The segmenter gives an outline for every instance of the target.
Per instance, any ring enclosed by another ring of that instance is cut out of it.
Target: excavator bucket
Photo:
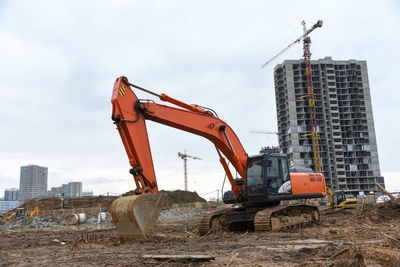
[[[160,205],[161,194],[144,194],[142,195],[137,195],[118,198],[112,203],[110,211],[119,236],[131,238],[135,238],[144,237],[151,232],[157,222],[161,209]]]

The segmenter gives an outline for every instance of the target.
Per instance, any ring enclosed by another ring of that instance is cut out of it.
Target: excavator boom
[[[245,180],[245,168],[247,160],[247,155],[239,139],[231,128],[211,111],[196,105],[190,105],[163,94],[157,94],[130,83],[126,77],[120,77],[115,81],[112,97],[112,118],[122,139],[131,167],[130,172],[133,176],[136,185],[135,196],[129,198],[119,199],[112,205],[111,212],[114,221],[121,235],[135,235],[146,234],[154,225],[159,213],[158,204],[160,200],[147,131],[145,120],[149,120],[201,136],[211,141],[215,146],[220,157],[220,161],[228,177],[236,197],[239,198],[243,189],[236,184],[225,160],[222,155],[226,157],[241,177]],[[150,100],[139,100],[131,87],[143,90],[158,97],[163,100],[179,107],[174,107],[158,104]],[[142,210],[149,210],[151,206],[154,211],[150,217],[148,213],[144,214]],[[147,194],[155,194],[152,196],[141,197]],[[129,223],[133,226],[129,231]]]
[[[126,77],[120,76],[114,84],[112,99],[112,119],[117,128],[126,151],[131,167],[130,172],[133,176],[136,186],[133,196],[119,198],[112,203],[111,214],[119,235],[132,237],[143,236],[151,232],[159,216],[161,196],[158,192],[158,188],[147,131],[146,120],[152,121],[206,138],[215,145],[221,163],[226,173],[232,188],[232,193],[227,201],[242,203],[247,207],[251,206],[251,210],[237,211],[232,210],[229,216],[225,216],[228,223],[239,218],[252,222],[257,221],[259,225],[263,225],[271,218],[287,212],[291,213],[291,221],[296,221],[295,216],[310,219],[319,217],[315,215],[299,216],[298,208],[289,208],[269,213],[259,217],[264,207],[285,200],[319,197],[324,194],[325,182],[321,174],[317,177],[306,176],[298,174],[296,179],[292,179],[289,173],[286,155],[278,153],[265,154],[249,157],[234,131],[211,110],[200,106],[188,104],[164,94],[158,94],[130,83]],[[142,100],[137,97],[132,88],[144,91],[158,98],[162,101],[175,105],[175,107],[159,104],[151,100]],[[240,177],[235,180],[226,161],[229,161]],[[204,220],[200,228],[207,229],[211,217]],[[309,214],[319,212],[312,209],[305,207],[303,211]],[[280,191],[284,183],[287,188],[294,188],[287,191]]]

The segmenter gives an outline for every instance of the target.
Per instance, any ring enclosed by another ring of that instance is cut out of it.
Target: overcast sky
[[[251,130],[277,131],[274,94],[273,67],[286,59],[300,59],[302,52],[298,44],[264,69],[260,69],[262,63],[302,34],[301,21],[305,19],[309,26],[321,18],[324,22],[323,27],[312,32],[312,58],[354,59],[367,61],[381,170],[389,189],[400,191],[399,136],[400,94],[399,90],[400,58],[400,6],[398,1],[148,1],[0,1],[0,197],[5,189],[19,186],[20,165],[34,164],[49,167],[48,188],[72,181],[82,181],[84,190],[93,190],[97,194],[108,192],[121,193],[135,188],[134,183],[128,172],[130,167],[119,136],[111,120],[111,97],[114,80],[119,76],[126,75],[131,82],[159,93],[165,93],[186,102],[213,108],[235,131],[249,154],[257,154],[262,146],[277,145],[277,137],[250,133]],[[204,194],[221,188],[224,174],[213,145],[205,139],[150,122],[148,128],[159,188],[168,190],[183,189],[183,162],[176,154],[184,150],[203,159],[188,161],[189,189]],[[138,91],[139,98],[153,98]],[[214,192],[204,197],[216,196]]]

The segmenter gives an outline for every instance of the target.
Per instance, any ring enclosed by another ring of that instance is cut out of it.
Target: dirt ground
[[[192,217],[177,217],[177,219],[159,220],[152,237],[128,241],[118,239],[115,235],[115,230],[105,230],[105,234],[95,240],[90,240],[87,230],[56,229],[42,230],[23,229],[16,231],[0,231],[0,266],[150,266],[341,266],[400,266],[400,201],[370,206],[363,207],[362,213],[356,209],[331,209],[321,210],[321,224],[297,229],[289,229],[278,232],[242,232],[238,233],[222,232],[201,236],[196,235],[197,219]],[[207,262],[187,262],[159,261],[143,258],[145,254],[190,255],[208,255],[216,258]]]

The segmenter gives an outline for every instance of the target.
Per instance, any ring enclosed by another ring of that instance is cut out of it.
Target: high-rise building
[[[18,201],[18,199],[19,189],[17,188],[13,188],[9,189],[6,189],[4,192],[4,201]]]
[[[376,181],[384,186],[384,179],[381,177],[372,109],[370,91],[366,61],[348,60],[333,60],[329,57],[322,59],[311,61],[312,77],[314,88],[316,117],[318,128],[320,153],[322,172],[325,176],[327,185],[336,190],[367,191],[376,191]],[[288,155],[289,163],[295,167],[307,167],[314,168],[309,105],[305,64],[300,60],[286,60],[281,64],[277,65],[274,70],[275,90],[279,137],[279,144],[282,151]]]
[[[48,191],[48,197],[53,198],[61,197],[62,195],[62,187],[51,187],[50,191]]]
[[[67,186],[67,189],[66,196],[72,198],[77,197],[81,197],[82,191],[82,182],[69,182]]]
[[[48,169],[47,167],[43,167],[35,165],[30,165],[26,166],[22,166],[20,174],[19,196],[19,200],[20,204],[22,204],[31,199],[43,197],[47,196]]]

